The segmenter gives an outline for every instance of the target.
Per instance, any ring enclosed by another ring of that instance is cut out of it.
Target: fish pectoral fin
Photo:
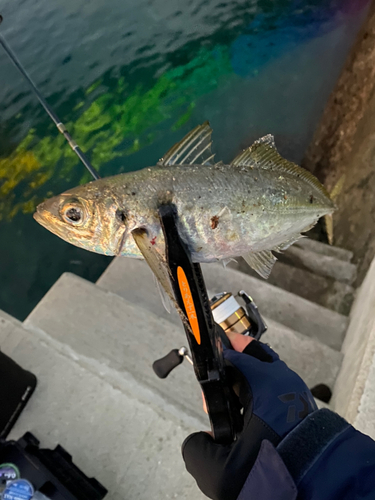
[[[145,229],[137,228],[131,232],[135,242],[147,263],[153,272],[156,278],[167,295],[175,307],[181,319],[190,332],[192,333],[189,322],[185,314],[179,306],[174,296],[171,281],[172,278],[168,266],[152,244]]]
[[[261,251],[259,252],[250,252],[247,254],[242,256],[249,266],[256,271],[259,275],[265,279],[269,277],[274,264],[278,259],[273,255],[271,251]]]
[[[158,279],[154,273],[153,276],[155,284],[155,285],[158,291],[163,305],[166,311],[170,314],[171,314],[171,302],[169,297]]]
[[[212,130],[207,120],[203,124],[196,127],[190,132],[180,141],[171,148],[168,151],[159,161],[156,165],[163,166],[190,164],[196,164],[213,165],[214,155],[211,151],[212,140],[211,139]]]
[[[242,152],[231,162],[231,166],[236,167],[246,167],[262,169],[277,172],[281,175],[284,173],[300,178],[319,191],[325,196],[329,198],[329,194],[324,187],[315,176],[305,169],[290,161],[282,157],[277,150],[275,144],[273,136],[270,134],[254,142],[252,146]]]
[[[146,230],[138,228],[132,231],[132,235],[137,246],[160,284],[173,303],[175,300],[170,281],[170,277],[167,265],[163,260],[160,254],[156,250],[148,237]]]

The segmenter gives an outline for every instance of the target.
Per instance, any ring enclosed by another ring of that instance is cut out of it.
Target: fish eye
[[[84,212],[83,208],[77,205],[72,205],[70,202],[69,204],[65,204],[62,208],[61,213],[63,219],[70,224],[77,225],[81,225],[84,220]]]

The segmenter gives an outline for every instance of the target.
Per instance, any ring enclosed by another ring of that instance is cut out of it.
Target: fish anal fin
[[[222,260],[223,267],[226,268],[229,263],[232,262],[237,263],[237,260],[233,258],[227,258]]]
[[[297,233],[291,236],[286,240],[282,243],[276,246],[273,250],[273,251],[280,252],[284,251],[300,239],[306,237],[301,234],[301,233]],[[310,225],[307,229],[307,230],[310,229]]]
[[[273,266],[278,259],[273,255],[271,251],[265,250],[258,252],[250,252],[242,256],[249,266],[256,271],[259,275],[265,279],[268,279],[272,270]]]
[[[211,139],[212,130],[207,120],[203,124],[196,127],[191,131],[180,141],[170,148],[166,154],[159,160],[158,165],[161,166],[179,165],[188,164],[195,164],[214,165],[214,155],[211,151],[212,140]]]

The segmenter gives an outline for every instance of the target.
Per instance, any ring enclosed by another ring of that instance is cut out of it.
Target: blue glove
[[[215,443],[211,435],[205,432],[194,433],[185,440],[182,446],[182,452],[187,470],[192,474],[203,493],[214,500],[236,500],[254,464],[263,441],[267,440],[275,446],[310,413],[317,409],[316,405],[311,393],[301,378],[287,366],[269,346],[254,340],[252,340],[241,353],[231,350],[224,351],[224,356],[228,364],[241,374],[240,383],[235,389],[243,408],[244,424],[242,432],[232,444],[226,446]]]

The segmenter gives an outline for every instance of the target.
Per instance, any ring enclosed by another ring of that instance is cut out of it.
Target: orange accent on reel
[[[189,285],[184,270],[179,266],[177,269],[177,276],[180,290],[184,304],[187,316],[195,338],[198,344],[201,345],[201,339],[199,327],[198,320],[194,303]]]

